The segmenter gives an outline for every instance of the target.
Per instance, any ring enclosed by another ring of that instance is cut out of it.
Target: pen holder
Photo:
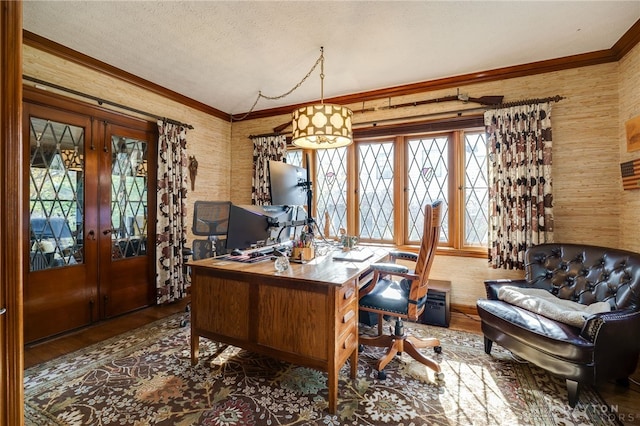
[[[356,246],[358,242],[358,237],[354,236],[343,235],[341,238],[341,242],[343,247],[343,251],[350,251],[352,248]]]
[[[294,260],[309,261],[314,258],[314,247],[293,247],[292,252],[291,258]]]

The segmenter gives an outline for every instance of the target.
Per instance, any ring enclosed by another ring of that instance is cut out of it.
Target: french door
[[[28,191],[25,226],[29,239],[25,256],[24,317],[24,337],[26,343],[63,333],[117,315],[152,304],[154,300],[154,253],[155,228],[147,224],[155,224],[155,186],[149,189],[148,182],[155,182],[155,135],[146,123],[119,123],[103,111],[100,118],[90,114],[24,102],[23,135],[29,163],[24,181]]]

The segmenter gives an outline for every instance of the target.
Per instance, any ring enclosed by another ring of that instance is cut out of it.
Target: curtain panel
[[[173,302],[182,298],[186,295],[187,286],[183,272],[183,258],[182,251],[186,244],[187,235],[186,216],[187,176],[188,172],[186,148],[186,127],[158,120],[159,135],[158,150],[157,198],[156,249],[156,276],[157,304]]]
[[[262,136],[252,137],[254,146],[253,153],[252,201],[252,204],[259,205],[270,204],[270,197],[268,175],[268,160],[282,161],[286,154],[286,136],[282,135],[275,135],[273,136]]]
[[[488,136],[489,158],[489,244],[488,251],[490,265],[494,268],[515,269],[524,269],[524,254],[527,248],[546,242],[553,242],[553,202],[551,173],[552,155],[551,103],[540,104],[517,106],[485,112],[484,117]]]

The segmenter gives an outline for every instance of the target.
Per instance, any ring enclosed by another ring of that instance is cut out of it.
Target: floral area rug
[[[349,361],[340,372],[338,410],[334,416],[327,411],[327,377],[325,373],[283,362],[201,338],[199,363],[193,368],[190,363],[189,329],[178,326],[183,315],[178,314],[88,348],[30,368],[25,373],[25,409],[27,425],[213,425],[220,426],[253,425],[501,425],[609,425],[620,424],[599,395],[589,387],[582,388],[579,402],[573,410],[567,404],[564,382],[531,365],[515,360],[510,353],[495,345],[491,356],[484,354],[481,336],[442,328],[406,323],[407,330],[417,336],[440,338],[443,350],[441,354],[431,353],[445,374],[444,383],[436,381],[433,372],[404,355],[397,357],[385,368],[387,379],[378,381],[374,366],[384,349],[365,347],[359,358],[357,379],[349,378]],[[372,329],[362,326],[361,332],[371,333]]]

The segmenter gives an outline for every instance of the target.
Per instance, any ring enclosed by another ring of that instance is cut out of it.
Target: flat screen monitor
[[[268,163],[270,192],[272,205],[297,206],[303,206],[307,204],[307,193],[309,189],[308,182],[307,170],[304,168],[285,163],[286,162],[270,160]]]
[[[296,209],[284,206],[232,205],[229,212],[229,219],[227,233],[227,251],[230,252],[235,249],[242,250],[248,249],[257,246],[268,246],[289,240],[291,233],[295,231],[288,227],[282,225],[291,220]],[[280,224],[280,226],[274,226],[274,223]]]

